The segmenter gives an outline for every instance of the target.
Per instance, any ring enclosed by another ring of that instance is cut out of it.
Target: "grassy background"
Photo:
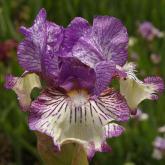
[[[165,78],[165,38],[160,39],[156,39],[152,42],[148,43],[141,38],[137,32],[137,23],[146,20],[151,21],[154,25],[163,31],[165,28],[165,0],[0,0],[0,43],[8,39],[15,39],[16,41],[20,41],[22,37],[18,31],[19,26],[22,25],[30,26],[39,9],[43,7],[46,8],[48,14],[48,18],[58,24],[65,26],[76,16],[82,16],[92,23],[93,17],[97,15],[111,15],[120,18],[128,29],[129,35],[137,38],[137,43],[129,49],[130,54],[134,52],[138,53],[138,68],[140,77],[143,77],[147,75],[159,75]],[[16,98],[16,95],[11,91],[6,91],[3,87],[5,73],[12,73],[16,75],[21,75],[22,71],[18,64],[16,57],[16,52],[14,49],[11,53],[11,58],[5,63],[0,60],[0,164],[5,165],[29,165],[40,164],[39,158],[35,149],[36,141],[34,134],[29,131],[27,124],[27,114],[20,112]],[[141,107],[145,112],[149,114],[149,119],[146,121],[140,122],[136,120],[131,120],[125,126],[127,130],[124,135],[118,138],[111,139],[108,141],[114,151],[110,154],[97,153],[94,158],[89,164],[94,165],[165,165],[165,159],[158,161],[152,158],[152,153],[153,149],[152,142],[157,135],[157,128],[165,123],[165,95],[162,95],[160,99],[156,102],[144,101]],[[150,53],[156,53],[160,54],[162,61],[158,64],[153,64],[150,58]]]

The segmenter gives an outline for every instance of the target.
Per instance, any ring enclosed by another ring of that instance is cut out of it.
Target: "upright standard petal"
[[[97,63],[95,68],[96,76],[96,80],[94,92],[95,95],[98,95],[107,88],[108,88],[109,83],[110,83],[113,76],[115,72],[115,63],[111,61],[104,61]]]
[[[128,40],[128,36],[126,27],[124,27],[120,20],[114,17],[104,16],[99,16],[95,18],[93,24],[93,34],[96,39],[97,37],[97,41],[98,47],[100,44],[100,49],[102,50],[102,54],[109,60],[113,60],[116,64],[121,65],[125,64],[125,63],[127,59],[127,54]]]
[[[134,72],[135,70],[135,66],[133,63],[129,63],[125,65],[124,66],[123,68],[127,74],[127,77],[123,79],[121,77],[120,82],[120,91],[122,95],[126,98],[128,104],[132,111],[132,114],[136,114],[136,110],[139,103],[143,101],[145,99],[149,99],[153,100],[158,99],[158,93],[162,92],[164,88],[164,84],[163,80],[159,77],[148,77],[144,79],[144,82],[139,80],[136,76]]]
[[[111,151],[106,142],[106,137],[112,137],[120,135],[123,130],[116,125],[109,123],[115,121],[123,121],[128,120],[129,116],[129,109],[123,97],[119,94],[114,91],[109,91],[109,94],[104,94],[99,98],[95,100],[90,100],[88,94],[84,91],[75,91],[69,92],[67,96],[61,93],[61,92],[49,89],[44,91],[38,98],[37,100],[32,103],[29,120],[29,125],[32,130],[36,130],[44,133],[52,137],[55,145],[60,151],[60,146],[63,144],[71,141],[79,143],[83,146],[87,153],[89,158],[93,158],[92,157],[96,151]],[[105,126],[108,124],[110,126]]]
[[[117,18],[106,16],[99,16],[94,19],[93,25],[86,35],[80,38],[73,48],[73,56],[77,57],[79,59],[86,64],[92,67],[93,66],[98,62],[101,60],[113,60],[116,64],[121,65],[125,64],[125,63],[127,59],[127,54],[128,36],[126,28],[123,25]]]
[[[19,44],[17,53],[18,55],[18,59],[19,63],[25,70],[35,72],[41,72],[41,56],[44,51],[46,42],[46,29],[45,25],[46,17],[46,11],[43,9],[41,9],[34,22],[33,26],[29,28],[21,27],[20,31],[27,37]]]
[[[91,68],[82,63],[77,59],[72,57],[63,57],[65,58],[60,58],[61,63],[60,64],[59,81],[59,85],[67,91],[74,89],[84,89],[88,90],[89,93],[93,92],[94,86],[95,86],[96,76],[94,71],[95,70]]]
[[[86,33],[90,27],[88,21],[87,21],[84,19],[80,17],[75,17],[70,23],[66,29],[64,31],[64,37],[63,42],[61,47],[62,51],[62,56],[66,55],[66,53],[68,54],[72,49],[73,47],[80,37]]]
[[[13,77],[12,75],[8,75],[6,78],[5,86],[7,89],[11,89],[14,90],[18,97],[19,102],[21,107],[23,111],[28,111],[31,103],[31,92],[35,87],[40,88],[41,88],[40,80],[38,76],[39,75],[37,75],[33,73],[28,73],[21,77]]]
[[[45,79],[53,84],[57,85],[57,80],[59,68],[58,67],[59,62],[58,61],[58,57],[60,54],[60,50],[61,44],[63,40],[63,27],[59,26],[54,23],[50,22],[46,20],[46,11],[43,9],[41,9],[34,22],[33,26],[29,28],[21,27],[21,32],[24,34],[26,38],[19,44],[18,49],[18,57],[20,65],[26,70],[30,71],[31,72],[41,72]]]
[[[58,59],[60,55],[60,50],[61,44],[63,40],[63,27],[59,26],[54,23],[46,21],[46,32],[47,30],[46,37],[47,35],[46,43],[45,52],[42,56],[41,63],[42,61],[42,73],[44,76],[44,77],[48,79],[52,84],[57,85],[57,81],[59,72],[59,59]]]

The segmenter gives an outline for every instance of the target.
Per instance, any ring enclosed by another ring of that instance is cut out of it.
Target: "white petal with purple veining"
[[[136,66],[132,63],[128,63],[124,65],[123,69],[127,74],[127,75],[126,79],[120,79],[120,91],[122,95],[126,98],[127,102],[133,113],[136,109],[139,103],[146,99],[150,99],[153,100],[158,99],[157,93],[162,92],[164,88],[164,84],[162,79],[159,77],[148,77],[144,79],[144,82],[138,79],[135,74],[135,68]]]
[[[127,105],[123,97],[119,96],[116,92],[112,91],[108,94],[102,95],[99,99],[95,100],[90,100],[86,92],[82,91],[74,91],[70,92],[67,96],[58,91],[55,91],[48,89],[41,94],[36,101],[32,103],[29,121],[29,125],[32,130],[36,130],[45,133],[53,138],[55,144],[60,146],[60,145],[69,141],[74,141],[82,144],[86,150],[89,154],[95,151],[101,151],[107,149],[105,131],[104,126],[110,122],[115,120],[120,121],[127,120],[129,117],[129,110]],[[115,130],[113,126],[113,129],[109,129],[109,131]],[[92,146],[92,151],[90,150],[90,146]]]
[[[29,107],[31,103],[31,92],[35,87],[37,88],[41,88],[41,84],[38,75],[37,75],[33,73],[24,73],[26,74],[21,77],[13,77],[12,75],[8,75],[6,78],[5,86],[7,89],[11,89],[14,90],[18,97],[19,102],[22,109],[23,110],[25,111],[29,110]]]

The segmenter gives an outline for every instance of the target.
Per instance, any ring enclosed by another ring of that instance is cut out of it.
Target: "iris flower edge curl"
[[[28,111],[32,100],[31,99],[31,91],[35,88],[41,88],[41,84],[40,81],[39,76],[34,73],[32,73],[24,72],[21,77],[15,77],[11,75],[7,75],[6,77],[5,88],[8,89],[12,89],[17,94],[20,106],[23,111]]]
[[[147,77],[142,81],[137,78],[135,73],[136,71],[136,66],[135,64],[130,62],[131,63],[126,63],[122,68],[118,66],[119,69],[124,70],[127,74],[128,75],[124,78],[120,78],[120,91],[127,101],[129,108],[130,106],[131,114],[134,115],[135,115],[137,111],[138,106],[142,101],[146,99],[153,100],[157,100],[159,97],[159,93],[162,93],[164,89],[164,82],[162,78],[157,76],[153,76]]]

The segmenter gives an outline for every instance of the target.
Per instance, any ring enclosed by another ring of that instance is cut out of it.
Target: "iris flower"
[[[162,38],[164,35],[164,33],[160,31],[160,30],[155,27],[154,26],[151,22],[146,21],[141,23],[140,22],[138,29],[138,31],[143,38],[149,41],[152,41],[155,37]]]
[[[159,160],[163,158],[165,155],[165,138],[158,136],[157,136],[154,141],[153,143],[154,149],[152,157],[153,155],[153,159],[154,158]]]
[[[75,142],[81,144],[87,153],[88,158],[92,158],[96,151],[103,152],[111,150],[106,141],[107,138],[119,136],[125,129],[116,123],[129,120],[130,115],[130,111],[135,110],[138,104],[144,99],[153,99],[157,98],[155,94],[163,89],[163,84],[161,78],[147,78],[142,82],[136,78],[132,64],[126,64],[127,56],[128,36],[127,31],[119,19],[108,16],[98,16],[94,18],[92,27],[84,18],[77,17],[72,20],[68,27],[65,28],[56,24],[46,20],[46,11],[41,9],[34,22],[33,26],[29,28],[21,27],[20,31],[24,34],[25,38],[18,46],[18,59],[19,63],[26,72],[20,78],[11,76],[7,76],[6,87],[14,90],[17,94],[22,109],[29,112],[29,125],[30,129],[44,133],[52,137],[56,150],[60,151],[61,145],[70,142]],[[30,96],[31,90],[35,87],[41,87],[39,78],[46,83],[37,99],[32,102]],[[121,93],[112,88],[108,87],[112,79],[119,77],[121,88]]]

